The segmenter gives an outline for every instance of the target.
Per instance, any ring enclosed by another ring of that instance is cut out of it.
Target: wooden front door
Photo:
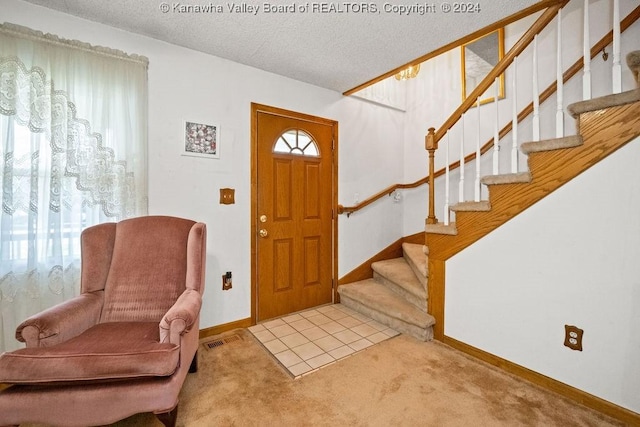
[[[334,138],[337,128],[336,122],[254,104],[252,108],[255,157],[253,174],[255,215],[253,223],[255,258],[255,297],[256,321],[261,321],[319,305],[333,302],[333,280],[334,229],[333,208],[335,203]]]

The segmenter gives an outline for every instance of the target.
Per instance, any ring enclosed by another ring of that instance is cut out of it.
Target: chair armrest
[[[199,292],[193,289],[186,289],[180,296],[175,303],[164,316],[161,321],[159,326],[160,330],[160,342],[164,343],[168,342],[174,344],[180,344],[180,337],[191,329],[198,318],[202,303],[202,298]]]
[[[63,342],[80,334],[98,322],[103,305],[103,291],[85,293],[64,302],[41,312],[27,319],[16,328],[16,339],[26,343],[27,347],[48,347]]]

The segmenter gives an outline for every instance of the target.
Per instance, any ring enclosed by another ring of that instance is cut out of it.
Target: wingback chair
[[[94,226],[86,229],[82,234],[81,295],[26,319],[17,329],[16,338],[25,343],[27,347],[0,355],[0,383],[12,384],[0,392],[0,425],[18,425],[22,423],[40,423],[65,426],[88,426],[109,424],[137,413],[154,412],[166,427],[175,425],[179,393],[188,371],[196,369],[200,311],[204,286],[206,249],[206,225],[185,219],[162,216],[148,216]]]

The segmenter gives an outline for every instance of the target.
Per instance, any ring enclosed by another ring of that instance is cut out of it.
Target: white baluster
[[[474,186],[474,201],[479,203],[480,199],[480,194],[481,188],[480,179],[481,153],[480,130],[480,97],[478,96],[476,105],[477,109],[477,118],[476,151],[475,161],[476,163],[476,172]]]
[[[450,203],[450,179],[449,175],[450,169],[449,165],[450,163],[449,156],[450,134],[450,130],[448,130],[446,134],[446,146],[445,155],[446,159],[445,172],[445,194],[444,217],[444,224],[449,226],[450,218],[450,209],[449,211]]]
[[[512,97],[513,101],[512,106],[512,139],[511,162],[511,173],[517,173],[519,168],[518,163],[518,135],[517,102],[517,57],[514,57],[513,64],[512,93],[513,91]]]
[[[538,50],[537,45],[538,35],[535,35],[533,43],[533,77],[532,75],[533,91],[532,95],[533,97],[533,106],[532,129],[532,141],[540,141],[540,128],[539,105],[539,97],[538,74]]]
[[[495,121],[494,125],[493,158],[493,174],[495,175],[499,174],[499,114],[498,102],[499,96],[499,89],[500,77],[496,77],[494,85],[495,85],[494,102],[494,109]]]
[[[558,12],[557,23],[557,63],[556,72],[557,86],[556,95],[557,99],[556,112],[556,137],[559,138],[564,136],[563,98],[563,83],[562,60],[562,20],[561,18],[562,12],[561,8]]]
[[[614,0],[613,5],[613,76],[613,94],[622,92],[621,70],[620,33],[620,21],[619,0]]]
[[[464,168],[465,164],[464,155],[464,145],[465,139],[464,134],[465,136],[464,125],[464,113],[461,118],[461,122],[462,134],[460,144],[460,164],[459,168],[460,172],[459,185],[459,203],[464,202],[464,187],[465,173]]]
[[[584,0],[584,15],[583,20],[584,22],[583,26],[584,30],[583,37],[583,100],[587,100],[591,99],[591,66],[590,68],[591,60],[590,44],[589,13],[589,0]]]

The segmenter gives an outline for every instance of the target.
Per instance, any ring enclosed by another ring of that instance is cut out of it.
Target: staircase
[[[489,188],[489,200],[477,202],[463,202],[452,206],[451,211],[455,212],[456,220],[447,225],[440,223],[426,226],[427,240],[430,251],[437,259],[445,261],[509,220],[612,153],[640,134],[640,88],[630,91],[575,103],[568,106],[569,113],[578,121],[579,135],[525,143],[521,144],[520,151],[528,156],[528,171],[515,173],[485,176],[480,181]]]
[[[538,69],[536,63],[538,52],[536,42],[533,51],[533,98],[530,105],[516,115],[516,96],[512,99],[513,119],[498,132],[498,107],[494,108],[495,132],[485,146],[480,147],[481,133],[479,100],[486,96],[494,79],[514,64],[516,60],[552,21],[561,26],[561,10],[570,0],[565,0],[550,6],[522,36],[438,130],[430,128],[424,145],[429,154],[429,214],[425,231],[426,246],[403,243],[403,257],[372,263],[373,277],[339,286],[338,293],[343,304],[399,331],[421,340],[440,339],[444,338],[444,267],[447,260],[489,233],[640,135],[640,50],[627,55],[627,63],[637,83],[636,89],[620,93],[621,89],[620,64],[620,33],[631,27],[640,17],[640,5],[618,23],[619,10],[614,11],[613,30],[590,47],[588,36],[583,39],[583,52],[588,53],[562,73],[560,69],[564,53],[559,47],[556,51],[556,81],[538,95]],[[612,42],[614,50],[612,72],[614,94],[591,99],[591,86],[590,61]],[[434,159],[439,141],[449,147],[449,134],[476,141],[476,153],[466,155],[462,142],[459,162],[449,164],[449,150],[444,171],[434,172]],[[583,68],[583,101],[573,103],[565,109],[576,121],[576,135],[564,135],[563,86]],[[556,95],[555,125],[545,122],[546,130],[555,128],[558,138],[540,140],[540,105],[552,95]],[[438,222],[435,215],[434,187],[445,184],[444,221]],[[532,142],[518,143],[518,124],[532,115]],[[459,202],[451,205],[450,169],[459,168]],[[464,182],[464,168],[469,168],[470,175],[475,175],[473,201],[467,201]],[[483,176],[481,154],[493,149],[493,175]],[[464,116],[468,113],[477,120],[477,135],[464,137]],[[511,165],[500,166],[499,148],[510,149]],[[517,152],[527,155],[527,170],[521,171]],[[583,27],[588,28],[591,19],[585,2]],[[482,186],[488,190],[488,200],[482,200]],[[557,46],[561,46],[561,31],[556,31]],[[501,169],[510,169],[512,173],[499,173]],[[486,116],[486,108],[481,119],[491,122]],[[472,106],[477,106],[473,113],[468,111]],[[434,178],[445,175],[438,182]],[[470,168],[475,162],[475,171]]]
[[[398,331],[412,336],[423,341],[431,340],[433,336],[434,317],[427,313],[427,279],[428,275],[426,247],[418,244],[402,243],[403,257],[371,263],[373,271],[373,278],[360,281],[338,287],[340,300],[342,304],[359,312]]]
[[[456,214],[456,221],[446,225],[442,223],[426,226],[427,241],[430,249],[437,252],[438,259],[446,260],[527,208],[630,141],[640,134],[640,88],[630,91],[572,104],[568,108],[569,113],[579,121],[580,135],[523,143],[520,151],[529,156],[529,171],[509,174],[493,175],[482,178],[482,183],[489,187],[489,200],[477,202],[463,202],[450,207]],[[394,329],[420,340],[427,341],[433,338],[434,317],[427,313],[428,289],[427,282],[429,249],[423,245],[403,243],[403,257],[372,263],[373,278],[343,285],[338,288],[341,303]]]

